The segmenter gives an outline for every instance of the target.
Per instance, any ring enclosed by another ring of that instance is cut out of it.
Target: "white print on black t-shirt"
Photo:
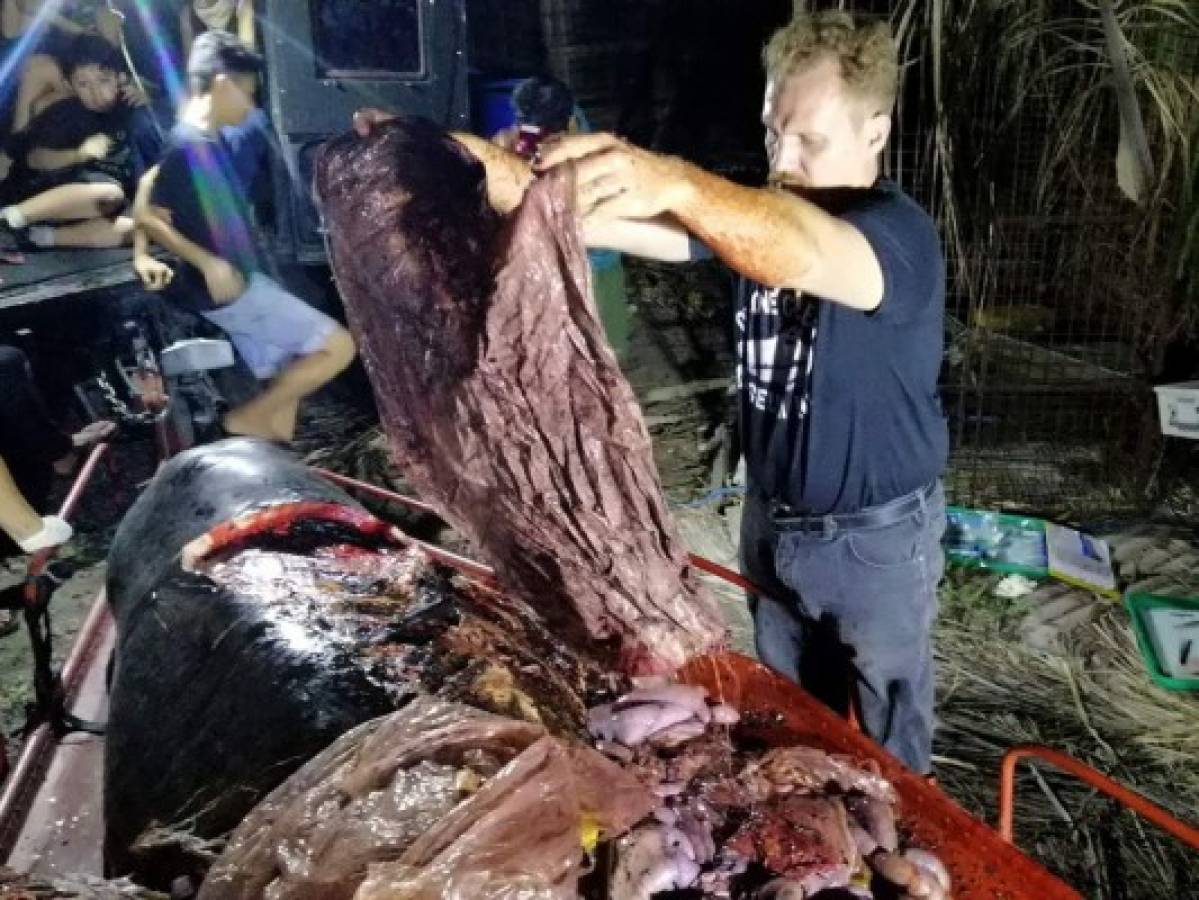
[[[808,388],[814,360],[815,322],[816,301],[792,290],[755,286],[736,315],[739,351],[736,379],[738,389],[744,392],[744,400],[751,409],[774,413],[779,421],[795,415],[804,418],[808,411]]]

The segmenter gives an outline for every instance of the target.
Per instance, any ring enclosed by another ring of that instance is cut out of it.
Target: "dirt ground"
[[[20,732],[25,720],[25,705],[33,700],[32,679],[32,655],[27,635],[23,629],[0,640],[0,727],[7,738],[9,762],[14,762],[20,745]],[[103,562],[88,565],[75,574],[55,595],[52,616],[55,637],[55,666],[61,666],[69,651],[73,640],[104,582],[105,568]],[[25,574],[20,560],[5,561],[0,571],[0,589],[23,579]]]

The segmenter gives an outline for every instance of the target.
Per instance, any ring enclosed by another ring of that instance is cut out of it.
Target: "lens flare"
[[[153,0],[133,0],[131,5],[140,21],[154,53],[156,68],[173,106],[178,107],[186,98],[186,91],[182,74],[184,68],[170,39],[164,33],[152,9]]]
[[[24,33],[18,40],[0,65],[0,85],[5,94],[19,79],[19,69],[28,57],[34,54],[35,49],[53,18],[59,15],[64,0],[52,0],[40,7]]]
[[[196,195],[214,241],[218,256],[241,268],[254,269],[257,257],[256,244],[245,215],[249,203],[243,199],[245,188],[239,177],[210,146],[193,144],[187,150],[189,169]]]

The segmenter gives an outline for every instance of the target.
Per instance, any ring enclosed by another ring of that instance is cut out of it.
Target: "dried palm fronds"
[[[1199,324],[1199,191],[1199,7],[1185,0],[1037,0],[898,0],[893,17],[910,78],[918,79],[918,90],[908,89],[899,119],[921,121],[923,167],[935,176],[928,187],[950,244],[959,285],[975,306],[991,303],[1002,280],[995,261],[1010,252],[1002,219],[1023,216],[1050,219],[1070,233],[1055,235],[1056,245],[1069,249],[1061,261],[1063,274],[1095,270],[1127,274],[1111,281],[1112,289],[1142,300],[1147,309],[1136,335],[1151,358],[1158,345]],[[1140,210],[1123,201],[1117,183],[1134,157]],[[1113,217],[1124,219],[1120,228],[1094,229],[1088,221]]]
[[[1162,691],[1150,683],[1122,610],[1114,609],[1083,630],[1067,656],[1036,653],[1007,638],[999,614],[978,613],[978,607],[997,604],[984,595],[978,578],[965,589],[975,595],[947,599],[947,616],[937,635],[939,675],[938,772],[945,790],[977,814],[994,823],[997,776],[1002,753],[1017,743],[1043,743],[1074,755],[1188,820],[1199,810],[1199,772],[1193,763],[1199,753],[1199,697]],[[1077,782],[1049,767],[1025,764],[1017,784],[1017,845],[1045,863],[1090,897],[1196,897],[1199,887],[1194,854]]]

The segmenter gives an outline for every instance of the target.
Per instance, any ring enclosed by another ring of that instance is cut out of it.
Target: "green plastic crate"
[[[1163,607],[1167,608],[1199,612],[1199,598],[1187,598],[1135,593],[1126,595],[1124,601],[1131,617],[1139,648],[1151,678],[1159,686],[1172,691],[1199,691],[1199,678],[1175,678],[1166,674],[1157,656],[1156,650],[1144,618],[1144,613],[1149,610]],[[1195,637],[1199,641],[1199,632]]]

